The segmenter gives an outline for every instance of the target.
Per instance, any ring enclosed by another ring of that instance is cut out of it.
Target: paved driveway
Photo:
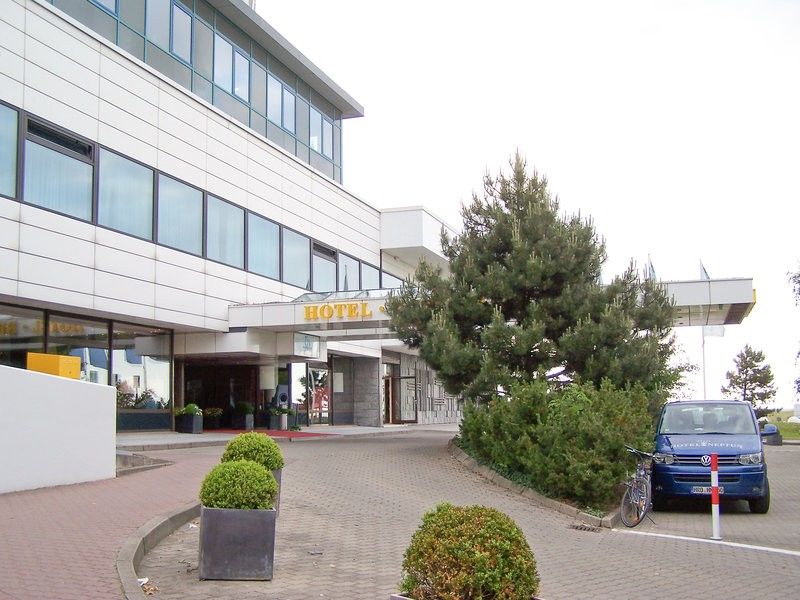
[[[800,445],[785,445],[781,446],[765,446],[771,492],[770,512],[765,515],[751,514],[745,501],[723,501],[721,508],[721,531],[723,540],[752,544],[800,550]],[[710,500],[706,497],[695,501],[672,502],[667,512],[652,513],[652,521],[646,519],[636,530],[700,537],[709,537],[711,533]]]
[[[616,531],[591,532],[574,529],[571,518],[542,509],[521,497],[507,492],[467,470],[450,456],[445,446],[451,434],[419,431],[407,434],[361,439],[343,439],[282,444],[287,460],[277,542],[275,578],[272,582],[201,582],[197,580],[197,528],[183,527],[146,557],[139,574],[150,577],[159,588],[158,598],[264,598],[285,600],[333,597],[347,599],[386,599],[399,580],[403,552],[424,511],[445,500],[458,504],[478,503],[493,506],[511,515],[524,531],[535,554],[542,582],[540,595],[548,600],[585,598],[612,599],[659,597],[708,599],[737,597],[784,598],[793,596],[800,585],[800,557],[681,540],[632,535]],[[219,452],[203,448],[168,453],[178,461],[198,454]],[[797,538],[787,545],[800,546]]]

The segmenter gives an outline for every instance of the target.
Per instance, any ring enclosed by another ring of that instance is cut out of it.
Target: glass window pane
[[[243,268],[244,246],[244,213],[243,209],[209,195],[207,209],[207,241],[206,250],[208,258],[239,268]]]
[[[173,53],[187,62],[191,62],[192,19],[190,15],[176,5],[173,5],[173,34],[172,38],[173,48]]]
[[[308,238],[285,228],[283,231],[283,255],[282,259],[283,281],[292,285],[307,289],[309,288],[310,278],[310,243]]]
[[[110,11],[114,13],[116,13],[116,0],[94,0],[96,1]]]
[[[322,144],[322,154],[331,159],[333,156],[333,128],[331,123],[323,118],[322,125],[323,129]]]
[[[202,254],[202,240],[203,200],[201,191],[160,174],[159,178],[158,207],[158,242],[168,246],[198,255]]]
[[[295,128],[295,96],[292,92],[285,88],[283,89],[283,127],[294,134]]]
[[[171,366],[170,333],[166,330],[141,326],[113,323],[112,376],[112,383],[117,389],[117,409],[169,409],[171,401]]]
[[[27,352],[44,352],[44,313],[39,311],[0,305],[0,364],[20,368],[26,368],[27,362]]]
[[[267,92],[267,116],[270,121],[280,125],[282,112],[281,108],[282,86],[278,80],[270,75],[267,78],[268,83]]]
[[[254,214],[250,213],[248,217],[248,269],[255,273],[275,279],[279,279],[279,262],[280,252],[279,241],[280,237],[278,225]]]
[[[367,290],[380,288],[379,273],[378,269],[368,264],[362,263],[361,266],[361,288]]]
[[[219,86],[228,92],[232,92],[232,45],[218,35],[215,35],[214,52],[214,82]]]
[[[389,289],[398,288],[402,286],[403,282],[401,279],[385,272],[382,272],[382,289]]]
[[[245,56],[238,52],[236,52],[234,56],[235,64],[234,94],[246,101],[249,101],[249,61]]]
[[[93,169],[91,165],[45,147],[26,139],[25,145],[24,188],[24,200],[28,202],[88,221],[92,218],[92,183]]]
[[[146,21],[146,35],[149,40],[165,49],[169,49],[170,33],[170,0],[148,0],[147,4]]]
[[[295,105],[295,117],[296,129],[295,133],[298,140],[308,146],[309,140],[309,104],[300,98],[296,98]],[[309,162],[306,157],[306,162]]]
[[[193,63],[195,70],[207,79],[212,79],[214,36],[212,30],[200,21],[196,20],[194,26]]]
[[[322,144],[322,120],[321,113],[313,107],[310,107],[310,147],[314,150],[320,153]]]
[[[154,171],[101,148],[100,154],[99,179],[98,219],[99,224],[136,236],[152,240],[153,203],[153,172]]]
[[[140,34],[145,34],[145,0],[126,0],[121,3],[119,13],[121,20]]]
[[[52,315],[49,320],[47,353],[54,354],[75,356],[80,358],[81,380],[105,384],[109,384],[108,357],[109,342],[108,335],[108,326],[105,322]]]
[[[252,61],[251,66],[251,106],[262,114],[266,114],[266,71],[256,63]]]
[[[313,290],[319,292],[336,291],[336,263],[332,261],[315,254],[313,257]]]
[[[16,197],[17,144],[18,118],[18,112],[0,104],[0,194],[11,197]]]
[[[355,259],[340,253],[338,257],[339,265],[338,264],[339,276],[338,282],[340,291],[350,291],[362,289],[360,283],[359,266],[359,262]]]

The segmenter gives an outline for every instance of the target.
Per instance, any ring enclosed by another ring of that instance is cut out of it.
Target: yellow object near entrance
[[[28,352],[27,355],[27,369],[29,370],[75,379],[80,379],[81,367],[80,357],[72,356]]]

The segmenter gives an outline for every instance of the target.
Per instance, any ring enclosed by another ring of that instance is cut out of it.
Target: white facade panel
[[[17,287],[17,294],[20,298],[33,300],[39,302],[44,302],[50,304],[54,304],[83,309],[90,309],[94,308],[94,296],[91,292],[87,293],[74,291],[61,287],[53,287],[36,283],[31,283],[24,280],[20,277]],[[50,265],[56,269],[56,265]],[[22,275],[22,268],[20,272]]]
[[[122,270],[120,275],[101,271],[95,271],[95,295],[99,297],[113,299],[151,307],[155,305],[155,283],[143,281],[126,276]]]
[[[175,311],[183,312],[195,315],[204,315],[204,309],[205,299],[202,293],[195,293],[172,287],[156,284],[156,289],[155,300],[157,308],[164,308]]]
[[[49,258],[85,267],[94,267],[94,261],[95,243],[57,232],[21,223],[19,230],[19,248],[20,252],[44,258]]]
[[[45,286],[54,290],[66,290],[78,292],[92,296],[94,289],[94,272],[93,268],[71,264],[61,261],[54,257],[50,258],[19,253],[19,276],[20,282]],[[54,252],[58,249],[54,248]],[[57,292],[53,295],[57,296]]]
[[[0,247],[0,278],[17,281],[19,275],[18,268],[18,253],[10,249]],[[2,221],[0,221],[0,236],[3,236],[2,227]]]
[[[205,283],[202,275],[198,275],[197,271],[176,265],[174,265],[161,261],[157,261],[155,267],[155,279],[156,283],[167,286],[174,287],[200,294],[204,293],[205,289]]]
[[[101,227],[95,228],[95,240],[99,246],[104,246],[119,251],[132,254],[150,259],[155,259],[156,255],[156,245],[151,242],[143,240]],[[99,257],[102,253],[99,248],[95,256]],[[144,275],[142,279],[148,279]],[[152,264],[148,262],[143,264]],[[98,264],[98,268],[102,268]],[[146,268],[150,269],[150,265]]]
[[[11,250],[18,250],[19,246],[19,233],[20,225],[18,221],[6,218],[0,217],[0,247]]]

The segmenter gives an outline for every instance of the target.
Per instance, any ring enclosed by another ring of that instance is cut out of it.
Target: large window
[[[243,100],[249,103],[249,74],[250,64],[249,60],[241,53],[237,51],[234,54],[234,94]]]
[[[232,92],[232,76],[233,46],[219,35],[215,35],[214,48],[214,82],[223,89],[228,92]]]
[[[167,330],[117,323],[113,323],[112,362],[113,373],[111,383],[117,388],[117,405],[119,409],[168,409],[171,404],[171,353],[170,334]]]
[[[162,174],[159,178],[158,205],[158,241],[171,247],[198,255],[202,255],[203,203],[202,191],[184,184]]]
[[[338,282],[340,291],[351,291],[361,289],[359,269],[359,262],[351,257],[339,253],[338,260]]]
[[[16,196],[17,145],[18,133],[18,112],[3,105],[0,105],[0,195],[12,197]]]
[[[258,274],[275,279],[279,279],[280,260],[280,230],[278,225],[253,213],[249,213],[248,218],[248,270]]]
[[[304,236],[287,229],[283,229],[283,246],[282,259],[283,281],[292,285],[303,288],[308,289],[310,281],[310,239]]]
[[[380,283],[379,270],[373,266],[362,263],[361,266],[361,279],[362,289],[368,290],[373,289],[380,289]]]
[[[243,268],[244,260],[244,213],[243,209],[209,195],[207,199],[207,239],[206,250],[208,258],[239,268]]]
[[[312,290],[318,292],[327,292],[336,290],[336,251],[326,248],[314,243],[313,264],[312,262],[313,283]]]
[[[81,379],[95,383],[109,384],[108,337],[108,323],[103,321],[51,315],[49,319],[47,350],[48,354],[59,354],[80,357]]]
[[[153,185],[154,175],[152,170],[104,149],[100,149],[99,178],[98,223],[105,226],[145,239],[152,239],[153,209]]]
[[[389,289],[400,288],[403,284],[403,280],[386,272],[382,272],[382,289]]]
[[[148,39],[165,49],[170,49],[170,20],[171,0],[147,0],[146,25],[146,34]]]
[[[268,74],[267,79],[267,117],[276,124],[280,125],[282,120],[282,84],[274,77]]]
[[[331,123],[323,118],[322,125],[322,154],[329,158],[333,158],[333,128]]]
[[[311,106],[310,111],[310,145],[311,149],[320,152],[322,147],[322,118],[321,113]]]
[[[173,25],[172,30],[172,49],[173,53],[188,63],[191,62],[192,21],[190,14],[183,9],[177,4],[173,4],[172,11]]]
[[[295,132],[295,96],[291,91],[284,87],[283,92],[283,127],[287,130],[293,133]]]
[[[92,149],[91,145],[34,122],[28,122],[28,137],[25,144],[24,179],[24,198],[27,202],[88,221],[92,219],[92,188],[93,182]]]
[[[13,367],[26,368],[28,352],[44,352],[44,312],[3,305],[0,305],[0,364]]]

